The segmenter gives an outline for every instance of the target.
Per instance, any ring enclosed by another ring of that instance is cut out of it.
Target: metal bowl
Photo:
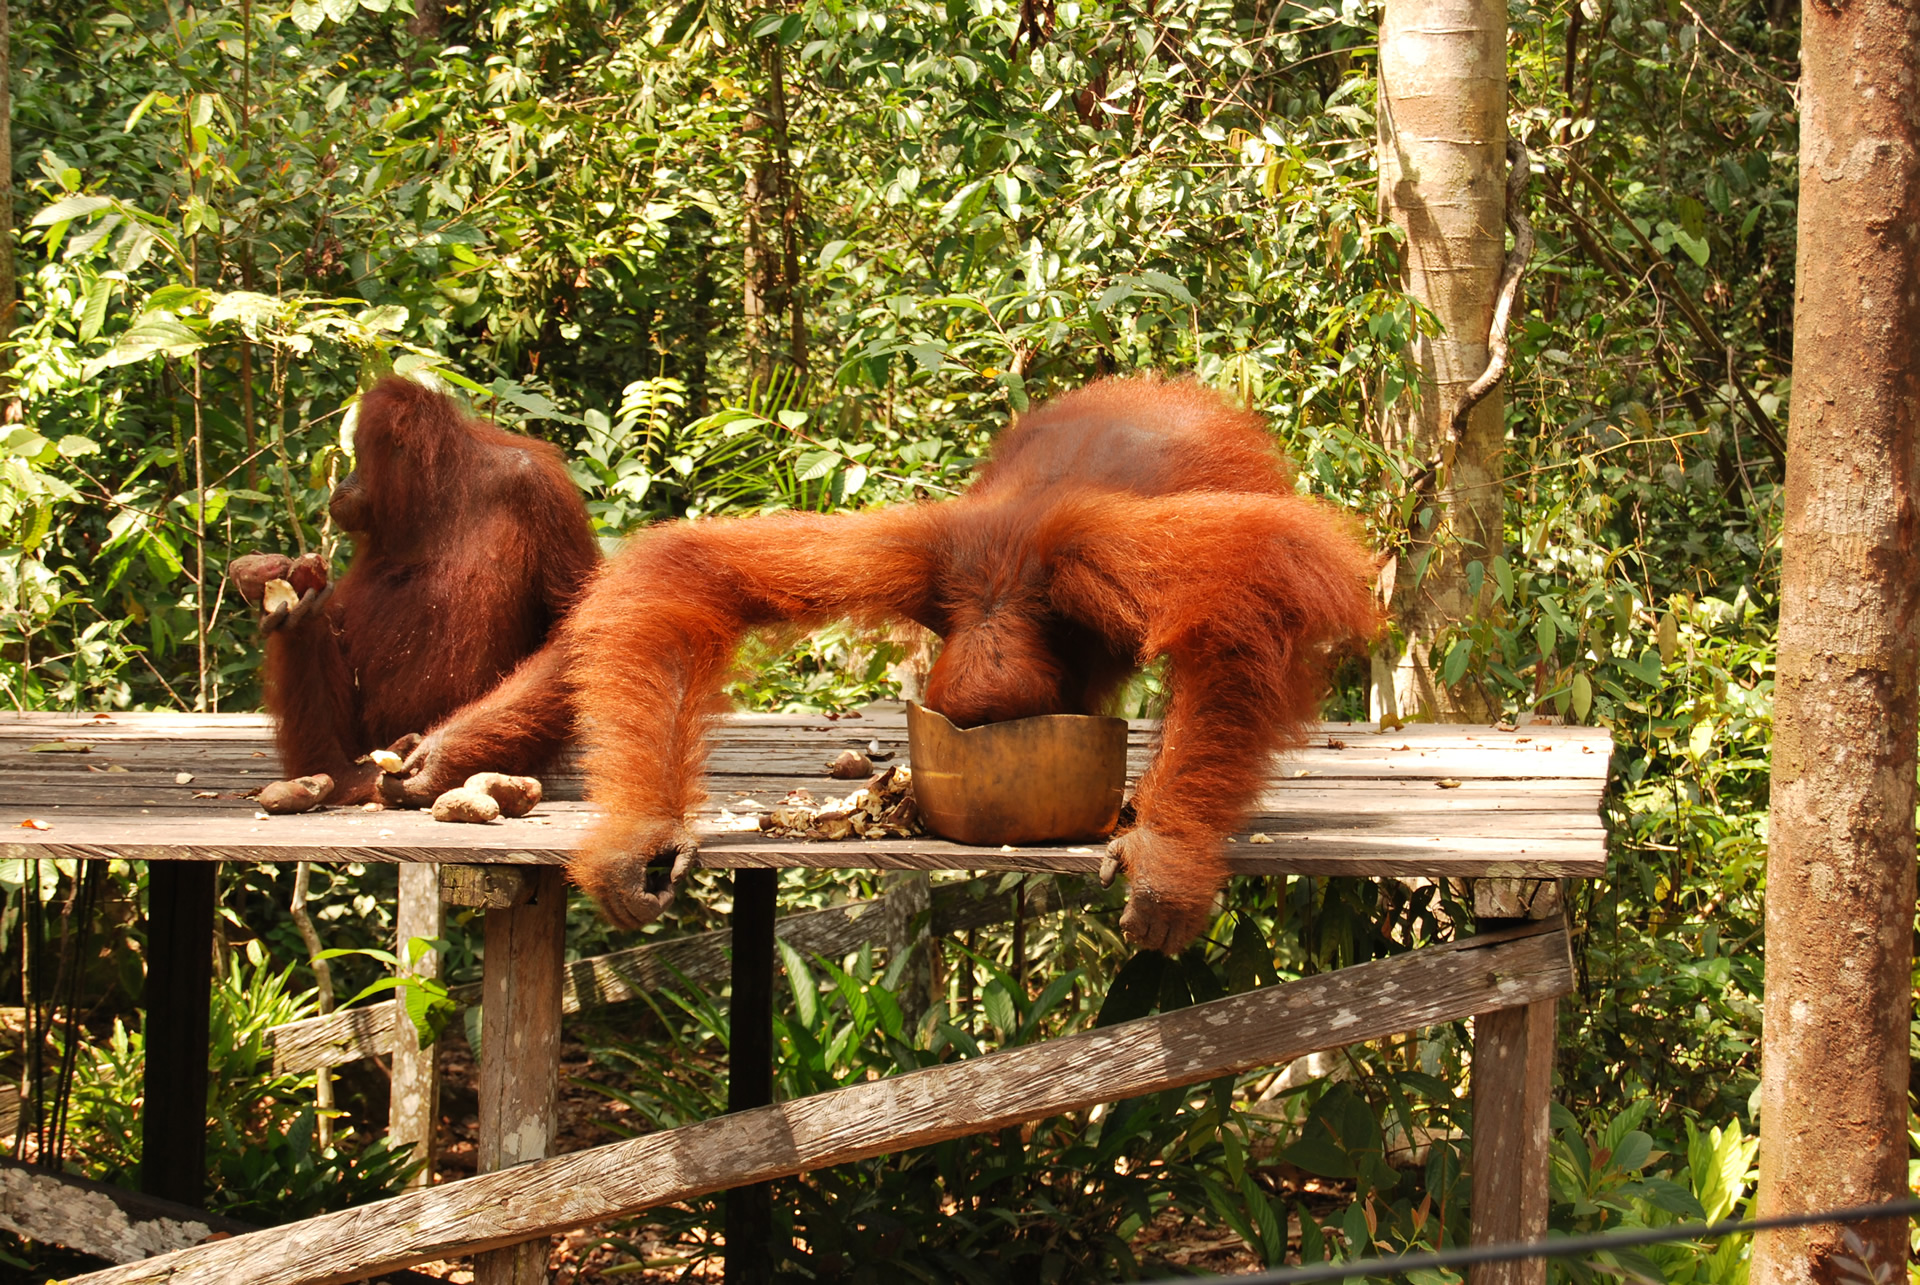
[[[989,846],[1090,841],[1110,835],[1118,820],[1125,781],[1127,726],[1122,718],[1073,715],[1039,716],[960,729],[940,713],[909,703],[907,717],[914,795],[919,813],[932,833],[963,844]]]

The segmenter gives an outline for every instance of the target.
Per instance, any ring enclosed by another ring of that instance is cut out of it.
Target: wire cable
[[[1396,1276],[1419,1270],[1548,1257],[1569,1257],[1626,1248],[1689,1240],[1712,1240],[1735,1234],[1832,1222],[1859,1222],[1920,1215],[1920,1198],[1908,1198],[1877,1204],[1742,1220],[1730,1219],[1712,1223],[1689,1223],[1651,1229],[1634,1229],[1380,1257],[1257,1272],[1228,1278],[1236,1285],[1296,1285],[1379,1276]],[[1176,1278],[1168,1278],[1158,1285],[1171,1285]]]

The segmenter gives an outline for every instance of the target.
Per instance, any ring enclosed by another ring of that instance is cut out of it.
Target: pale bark
[[[1504,260],[1506,104],[1506,7],[1495,0],[1388,0],[1381,20],[1379,130],[1380,200],[1383,213],[1407,234],[1402,251],[1405,289],[1434,313],[1444,333],[1413,342],[1420,388],[1386,410],[1383,428],[1390,448],[1414,466],[1438,456],[1444,462],[1432,492],[1432,526],[1422,529],[1417,512],[1409,545],[1399,556],[1391,609],[1404,645],[1375,663],[1374,716],[1479,718],[1487,712],[1474,691],[1450,692],[1440,684],[1431,645],[1441,629],[1472,614],[1465,571],[1470,561],[1490,562],[1503,548],[1500,464],[1504,440],[1504,399],[1498,386],[1474,407],[1457,442],[1447,446],[1447,428],[1468,387],[1487,368],[1489,328]]]
[[[1911,942],[1915,901],[1916,633],[1916,417],[1920,415],[1920,241],[1920,57],[1914,0],[1864,0],[1838,7],[1814,0],[1804,6],[1797,284],[1769,833],[1759,1213],[1769,1215],[1891,1200],[1906,1191]],[[1758,1236],[1751,1270],[1754,1285],[1835,1281],[1842,1228],[1821,1225]],[[1905,1225],[1899,1218],[1857,1228],[1880,1266],[1904,1276]]]

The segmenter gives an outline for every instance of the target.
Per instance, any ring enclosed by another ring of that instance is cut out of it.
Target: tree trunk
[[[1431,655],[1437,634],[1476,610],[1467,592],[1467,564],[1490,561],[1503,547],[1500,465],[1504,439],[1504,400],[1498,386],[1475,406],[1458,441],[1449,447],[1446,430],[1467,388],[1489,364],[1488,335],[1504,258],[1506,103],[1506,7],[1497,0],[1387,0],[1380,29],[1379,169],[1381,210],[1407,234],[1402,250],[1405,288],[1437,317],[1445,333],[1412,342],[1419,379],[1417,395],[1386,408],[1383,427],[1388,447],[1414,467],[1437,456],[1444,460],[1398,559],[1391,610],[1399,638],[1375,659],[1374,716],[1476,718],[1488,713],[1475,692],[1446,690],[1437,676],[1440,657]]]
[[[1920,324],[1920,63],[1914,0],[1809,1],[1803,8],[1800,169],[1791,423],[1788,445],[1767,878],[1759,1213],[1764,1216],[1889,1200],[1904,1195],[1912,934],[1915,905],[1915,797],[1920,514],[1915,510]],[[1854,1257],[1831,1224],[1756,1237],[1753,1285],[1836,1281],[1836,1257]],[[1905,1278],[1905,1221],[1894,1219],[1856,1227],[1879,1266]]]
[[[761,67],[765,80],[759,109],[743,125],[756,140],[753,162],[747,172],[744,194],[746,233],[744,252],[744,290],[745,336],[751,377],[763,388],[769,385],[777,369],[786,364],[803,373],[807,362],[806,336],[799,279],[798,196],[790,170],[790,148],[782,47],[774,37],[760,41]]]
[[[11,141],[11,48],[9,0],[0,0],[0,339],[10,335],[16,323],[17,293],[14,245],[13,160]]]

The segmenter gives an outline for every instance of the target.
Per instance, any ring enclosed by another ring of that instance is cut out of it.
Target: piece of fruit
[[[268,580],[264,585],[263,607],[266,612],[273,613],[283,607],[290,609],[298,604],[300,597],[289,581],[277,578]]]
[[[273,814],[290,814],[307,812],[320,805],[332,791],[334,783],[329,775],[321,773],[272,783],[262,788],[256,800],[265,812]]]
[[[261,603],[265,586],[270,580],[287,578],[293,563],[284,554],[254,553],[231,560],[228,564],[227,574],[245,601],[256,606]]]
[[[492,798],[498,805],[501,814],[510,817],[523,817],[543,800],[543,786],[533,777],[513,776],[495,772],[473,774],[465,782],[463,789],[482,793]]]
[[[500,816],[501,808],[494,798],[482,791],[461,787],[443,792],[432,805],[432,815],[436,821],[481,824],[492,822]]]

